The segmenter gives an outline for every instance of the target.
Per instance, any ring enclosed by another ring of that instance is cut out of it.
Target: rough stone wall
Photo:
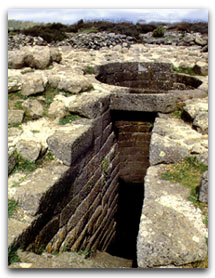
[[[140,117],[140,120],[136,120],[132,118],[128,121],[129,115],[128,113],[125,120],[115,120],[115,127],[117,130],[118,138],[118,142],[120,157],[120,177],[124,182],[129,183],[144,183],[144,177],[147,169],[149,165],[149,148],[151,136],[151,131],[153,123],[153,117],[147,120],[148,116],[144,119],[144,116]]]
[[[55,209],[56,211],[50,221],[47,223],[36,237],[34,242],[28,247],[39,253],[41,246],[51,253],[66,251],[70,250],[73,251],[83,250],[88,251],[97,249],[106,250],[115,233],[116,224],[113,216],[116,212],[117,208],[118,192],[119,159],[118,148],[114,131],[113,133],[110,111],[109,109],[98,118],[94,120],[93,132],[94,136],[91,145],[85,151],[81,150],[81,155],[70,165],[70,190],[60,204],[57,204]]]

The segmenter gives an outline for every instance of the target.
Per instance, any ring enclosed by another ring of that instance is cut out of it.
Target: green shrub
[[[153,37],[163,37],[165,33],[166,29],[162,26],[158,26],[157,28],[153,30]]]
[[[26,35],[35,36],[39,36],[43,38],[45,41],[49,43],[53,41],[61,41],[68,37],[67,36],[65,32],[67,29],[68,28],[64,25],[60,23],[52,23],[54,24],[38,25],[34,26],[28,29],[21,31]]]

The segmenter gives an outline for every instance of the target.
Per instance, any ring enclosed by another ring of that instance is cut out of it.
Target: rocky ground
[[[71,46],[74,48],[84,48],[98,50],[104,47],[112,48],[117,45],[119,45],[125,48],[130,48],[130,46],[137,43],[137,39],[131,36],[128,36],[124,34],[119,34],[108,32],[98,32],[96,33],[67,33],[67,38],[63,41],[47,43],[42,37],[36,37],[28,36],[23,34],[9,35],[8,40],[8,49],[10,50],[18,48],[25,46],[46,45],[53,46]],[[191,46],[196,45],[201,46],[203,52],[208,52],[208,35],[197,32],[191,32],[177,31],[167,30],[163,37],[159,37],[157,38],[153,36],[153,32],[149,32],[145,34],[140,34],[138,39],[138,43],[149,44],[163,45],[184,46]]]
[[[88,49],[75,49],[75,45],[67,41],[57,47],[43,46],[26,46],[16,50],[19,40],[9,41],[9,49],[13,49],[8,53],[8,87],[9,95],[8,126],[9,174],[8,197],[24,204],[9,220],[9,244],[13,242],[22,230],[36,219],[32,216],[37,208],[37,202],[45,190],[51,187],[55,180],[65,173],[67,168],[63,160],[53,156],[50,152],[47,139],[57,131],[77,133],[80,129],[84,129],[91,121],[94,116],[97,100],[111,93],[112,86],[101,83],[95,79],[95,74],[99,65],[117,61],[122,62],[134,61],[143,62],[165,62],[172,63],[175,68],[192,69],[204,83],[199,87],[204,93],[199,98],[183,101],[183,112],[189,119],[189,124],[181,118],[177,118],[171,115],[161,115],[156,120],[152,136],[151,145],[150,163],[152,167],[146,177],[146,182],[150,179],[154,179],[155,174],[160,165],[168,163],[174,163],[187,156],[196,155],[202,163],[207,164],[208,142],[208,100],[207,96],[208,84],[208,54],[203,47],[207,45],[207,38],[188,33],[183,39],[183,44],[177,43],[177,39],[172,38],[172,42],[165,45],[160,43],[151,41],[149,35],[143,37],[144,44],[133,44],[128,38],[116,37],[112,34],[107,35],[107,41],[111,36],[115,40],[120,40],[119,44],[110,43],[109,47],[100,39],[106,36],[97,34],[99,43],[99,50],[95,47]],[[168,208],[173,210],[171,221],[174,221],[174,209],[177,217],[183,220],[177,213],[182,214],[189,229],[196,228],[199,232],[198,236],[193,232],[193,245],[191,249],[190,242],[182,248],[178,241],[179,246],[169,261],[150,261],[147,266],[143,264],[142,267],[150,267],[164,264],[186,264],[196,260],[201,260],[205,258],[207,251],[205,240],[207,236],[207,229],[202,223],[201,211],[197,210],[187,200],[187,191],[183,191],[178,184],[178,189],[173,193],[166,189],[166,193],[160,192],[162,196],[156,196],[159,206],[168,207],[163,213],[169,214]],[[50,264],[42,259],[46,254],[36,259],[36,255],[31,254],[27,257],[20,251],[21,262],[10,266],[13,267],[58,267],[63,258],[63,267],[76,267],[69,263],[71,254],[63,254],[54,258]],[[33,173],[28,173],[17,167],[17,159],[20,156],[38,167]],[[113,264],[96,263],[91,263],[95,267],[114,267]],[[182,252],[187,259],[180,261],[176,260],[177,253]],[[197,250],[199,245],[202,251],[194,257],[191,250]],[[34,186],[39,177],[44,182],[38,187]],[[156,244],[159,237],[150,238],[152,245]],[[79,259],[79,267],[86,267],[85,263]],[[150,233],[155,231],[158,227],[149,227]],[[152,221],[153,216],[149,216],[147,222]],[[123,262],[120,266],[128,266],[127,262]],[[26,196],[30,198],[26,204]],[[79,40],[86,42],[86,38]],[[78,46],[87,46],[83,43]],[[33,190],[31,194],[29,187]],[[142,216],[143,221],[147,220]],[[160,256],[164,256],[161,251]],[[64,262],[68,260],[68,265]],[[166,231],[163,232],[166,237]]]

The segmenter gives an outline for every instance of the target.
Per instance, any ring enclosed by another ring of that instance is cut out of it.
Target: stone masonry
[[[118,200],[118,177],[133,182],[143,182],[147,165],[148,154],[150,164],[145,177],[145,196],[139,230],[137,249],[138,267],[146,268],[172,264],[180,265],[205,259],[207,252],[206,242],[207,232],[201,212],[187,200],[188,192],[184,187],[162,180],[159,176],[166,163],[173,163],[189,155],[195,155],[201,160],[207,160],[208,145],[207,126],[203,124],[202,115],[196,115],[191,125],[168,114],[176,110],[178,102],[184,102],[188,114],[188,106],[198,98],[198,103],[202,103],[204,98],[207,107],[207,76],[201,76],[196,78],[183,74],[170,73],[174,78],[174,86],[164,82],[163,86],[168,85],[168,90],[159,90],[159,85],[155,81],[156,88],[149,92],[135,85],[129,88],[100,82],[96,77],[100,64],[112,70],[115,63],[126,65],[125,72],[131,64],[138,67],[142,78],[145,73],[142,63],[156,63],[155,67],[171,68],[170,63],[177,67],[189,62],[192,68],[201,61],[203,67],[207,66],[207,53],[200,52],[200,48],[196,46],[191,48],[184,47],[136,45],[127,50],[116,45],[112,50],[104,48],[99,51],[90,51],[74,50],[69,47],[60,47],[54,56],[47,50],[47,67],[41,63],[29,64],[30,60],[17,55],[19,51],[10,56],[10,66],[8,79],[10,120],[8,132],[9,160],[9,177],[8,198],[18,202],[18,210],[8,221],[8,245],[16,249],[22,246],[30,255],[32,250],[39,254],[48,252],[53,254],[64,251],[97,250],[105,251],[115,235],[116,227],[115,216]],[[38,147],[35,163],[48,153],[52,153],[53,161],[46,161],[31,174],[19,171],[14,173],[13,169],[17,164],[17,152],[24,156],[23,147],[32,145]],[[26,116],[29,112],[27,108],[23,112],[24,98],[32,98],[31,93],[36,101],[43,105],[44,112],[26,121]],[[149,121],[145,119],[117,118],[113,113],[129,113],[129,111],[145,114],[158,114],[158,118]],[[59,118],[65,115],[72,116],[74,112],[78,118],[64,125],[59,125]],[[37,48],[30,53],[45,64],[45,56],[38,57]],[[96,74],[87,74],[85,68],[94,67]],[[56,95],[49,99],[47,94],[50,87]],[[53,59],[57,54],[61,55],[61,59]],[[205,107],[201,112],[207,117]],[[179,228],[175,229],[175,218]],[[133,168],[141,170],[135,173]],[[21,111],[19,116],[14,112]],[[158,77],[162,80],[162,72]],[[183,152],[175,152],[180,148]],[[182,86],[188,81],[188,86]],[[188,227],[192,231],[189,235]],[[36,88],[39,83],[41,88]],[[181,239],[185,238],[184,244]]]

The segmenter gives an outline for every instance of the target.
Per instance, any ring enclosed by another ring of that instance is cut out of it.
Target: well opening
[[[194,77],[178,73],[173,70],[173,65],[170,63],[144,62],[131,62],[121,63],[117,62],[115,63],[110,63],[99,67],[99,72],[95,79],[100,80],[98,81],[111,85],[125,87],[129,88],[129,93],[140,93],[147,94],[166,93],[170,90],[181,90],[194,89],[199,87],[203,83],[198,79]]]

